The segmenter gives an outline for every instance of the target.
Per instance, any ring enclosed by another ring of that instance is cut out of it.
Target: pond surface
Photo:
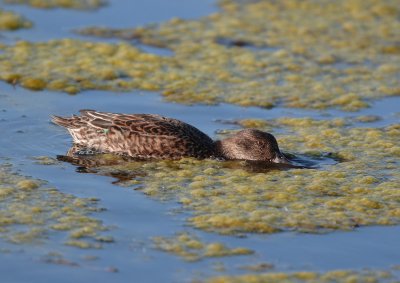
[[[275,266],[274,271],[292,272],[304,270],[322,272],[339,269],[360,269],[389,270],[400,263],[399,226],[365,227],[348,232],[338,231],[325,234],[309,234],[288,231],[274,234],[248,234],[244,237],[206,232],[187,226],[186,220],[190,213],[173,200],[162,201],[147,196],[143,193],[113,184],[115,178],[93,174],[79,174],[74,166],[67,163],[55,162],[50,165],[38,164],[36,157],[44,156],[52,158],[66,153],[71,143],[71,138],[64,130],[50,123],[51,114],[66,116],[77,113],[79,109],[93,109],[110,112],[131,113],[154,113],[183,120],[197,127],[214,138],[218,130],[239,129],[238,125],[224,123],[228,121],[247,119],[274,119],[282,117],[308,117],[325,120],[341,117],[354,117],[362,115],[376,115],[381,118],[369,123],[355,122],[353,127],[382,127],[399,123],[400,97],[386,98],[372,102],[372,107],[356,112],[345,112],[333,109],[321,111],[278,107],[267,109],[220,104],[215,106],[201,105],[188,106],[167,102],[156,92],[132,91],[122,93],[99,91],[89,91],[76,95],[70,95],[47,91],[34,92],[0,82],[0,162],[11,163],[13,172],[36,179],[45,180],[48,186],[57,188],[60,192],[82,198],[96,197],[104,211],[91,214],[111,229],[105,233],[114,237],[114,242],[104,244],[102,249],[84,249],[63,245],[63,235],[55,233],[42,243],[33,242],[18,244],[0,240],[0,270],[3,282],[86,282],[90,281],[107,282],[185,282],[210,276],[225,274],[232,275],[246,273],[240,266],[268,262]],[[21,6],[6,5],[7,9],[22,14],[34,22],[34,29],[5,33],[0,39],[3,43],[11,43],[18,39],[37,41],[61,38],[81,38],[70,30],[86,26],[131,27],[165,21],[173,17],[196,18],[215,12],[217,8],[214,1],[171,0],[136,1],[110,1],[110,5],[93,12],[66,10],[42,10]],[[158,236],[170,237],[179,231],[187,231],[196,235],[206,242],[221,242],[230,247],[245,247],[256,252],[252,255],[212,258],[194,262],[187,262],[174,255],[155,249],[151,238]],[[165,51],[141,45],[145,51],[168,56]]]

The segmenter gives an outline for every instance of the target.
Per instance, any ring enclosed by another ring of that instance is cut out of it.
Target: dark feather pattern
[[[284,163],[288,162],[280,152],[276,140],[271,134],[253,129],[247,129],[239,132],[234,136],[221,141],[214,141],[204,133],[192,126],[182,121],[153,114],[118,114],[85,109],[80,111],[80,116],[65,117],[53,116],[52,121],[56,124],[66,128],[73,138],[75,144],[82,148],[86,148],[101,153],[113,153],[143,159],[179,159],[183,157],[210,158],[238,159],[267,161],[279,163]]]
[[[137,158],[178,159],[185,156],[199,158],[208,158],[214,156],[214,144],[211,138],[196,128],[188,124],[175,119],[163,117],[158,115],[148,114],[131,114],[131,115],[100,112],[92,110],[80,110],[81,115],[68,118],[54,116],[52,121],[56,124],[67,128],[74,140],[74,143],[81,145],[99,152],[108,153],[125,154]]]

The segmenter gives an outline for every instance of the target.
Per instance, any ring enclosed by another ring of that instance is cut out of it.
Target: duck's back
[[[174,119],[151,114],[119,114],[95,111],[93,110],[80,110],[81,115],[67,118],[53,116],[53,122],[68,129],[76,144],[101,152],[124,154],[132,157],[141,158],[178,159],[182,157],[187,157],[206,158],[214,155],[214,144],[211,138],[196,128],[184,122]]]

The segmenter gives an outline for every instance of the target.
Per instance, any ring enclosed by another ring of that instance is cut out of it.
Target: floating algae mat
[[[205,281],[201,281],[199,282],[216,283],[245,283],[249,282],[256,283],[274,282],[299,283],[315,283],[319,282],[334,283],[341,283],[364,282],[374,283],[379,282],[398,282],[389,271],[375,271],[369,270],[361,271],[339,270],[335,270],[324,273],[310,272],[305,271],[301,272],[285,273],[275,272],[260,274],[251,274],[235,276],[219,276],[211,278]]]
[[[135,88],[150,89],[158,88],[158,82],[167,80],[163,76],[171,77],[172,81],[173,74],[160,73],[156,71],[164,68],[171,60],[160,58],[155,55],[144,53],[126,43],[114,45],[101,43],[96,43],[65,39],[39,43],[20,42],[12,47],[7,47],[3,49],[5,53],[0,55],[0,78],[12,83],[18,83],[27,88],[35,90],[47,89],[75,93],[83,89],[93,89],[118,90]],[[29,62],[37,64],[40,68],[32,67]],[[136,77],[134,80],[127,79]]]
[[[220,3],[220,12],[195,20],[185,20],[173,19],[168,22],[134,29],[114,30],[94,27],[82,30],[82,34],[124,38],[173,50],[173,56],[167,57],[145,53],[128,44],[116,44],[92,43],[81,41],[63,40],[34,43],[23,42],[3,48],[0,58],[0,79],[32,89],[48,89],[74,93],[89,89],[123,90],[140,89],[161,91],[167,100],[183,103],[213,103],[224,102],[247,106],[271,107],[279,103],[289,107],[316,108],[337,107],[346,110],[356,110],[368,106],[370,99],[400,94],[400,19],[400,9],[397,0],[377,1],[373,0],[303,1],[233,1],[227,0]]]
[[[86,10],[90,10],[98,8],[105,5],[107,3],[102,0],[4,0],[2,1],[8,4],[22,4],[31,6],[37,8],[43,8],[47,9],[54,8],[64,8],[71,9]]]
[[[32,23],[23,17],[10,11],[7,11],[0,9],[0,31],[3,30],[15,30],[25,28],[30,28],[32,25]]]
[[[23,243],[40,242],[44,242],[57,232],[65,235],[65,244],[82,248],[100,248],[103,242],[109,242],[113,239],[102,234],[107,228],[100,221],[90,215],[101,210],[97,205],[97,199],[81,198],[59,192],[57,189],[49,187],[42,181],[32,179],[21,176],[12,172],[11,166],[4,164],[0,164],[0,237],[10,242],[19,244]]]
[[[184,232],[181,233],[177,233],[174,237],[154,237],[153,242],[156,248],[179,256],[188,261],[196,261],[204,258],[219,257],[242,255],[247,255],[255,253],[247,248],[230,248],[221,243],[217,242],[207,243],[203,243],[197,236]]]
[[[271,233],[290,230],[316,233],[337,230],[350,230],[360,226],[373,225],[392,225],[400,223],[400,174],[398,170],[400,153],[400,123],[383,128],[353,128],[351,122],[343,119],[327,120],[315,120],[307,118],[282,118],[269,121],[254,120],[249,124],[271,125],[279,132],[278,141],[283,151],[297,156],[309,156],[318,159],[328,152],[342,161],[334,165],[329,165],[314,169],[295,169],[283,171],[279,170],[255,173],[239,166],[233,167],[227,161],[184,159],[177,161],[132,162],[127,164],[98,168],[98,174],[128,177],[121,181],[124,185],[133,187],[152,197],[164,200],[176,200],[191,213],[187,221],[190,225],[207,231],[228,234],[252,232],[261,233]],[[126,181],[130,177],[134,180]]]

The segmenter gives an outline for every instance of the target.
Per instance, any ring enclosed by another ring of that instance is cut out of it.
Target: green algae
[[[173,19],[165,23],[133,29],[113,30],[101,28],[90,28],[81,31],[82,34],[119,37],[125,39],[134,39],[146,44],[167,48],[173,51],[173,55],[168,57],[145,53],[126,43],[111,44],[69,40],[58,40],[39,43],[20,42],[13,46],[5,46],[0,57],[0,79],[34,90],[47,89],[73,93],[91,89],[111,90],[115,91],[137,89],[160,91],[167,100],[183,103],[215,103],[224,102],[247,106],[271,107],[277,104],[293,107],[321,109],[331,107],[352,111],[367,107],[370,99],[400,95],[400,53],[396,39],[400,37],[399,9],[396,0],[316,1],[231,1],[221,1],[221,11],[199,19],[189,21]]]
[[[101,0],[2,0],[8,4],[22,4],[31,6],[37,8],[47,9],[58,8],[74,9],[81,10],[91,10],[99,8],[105,5],[108,2]]]
[[[100,248],[104,237],[100,234],[107,229],[100,221],[90,215],[101,210],[97,205],[97,199],[81,198],[59,192],[57,189],[46,186],[45,182],[21,176],[12,172],[11,167],[5,164],[0,164],[0,237],[8,241],[18,244],[36,242],[45,242],[47,238],[58,232],[66,238],[66,244],[76,246],[83,248]]]
[[[116,30],[100,28],[90,28],[80,31],[84,34],[109,37],[113,35],[125,39],[135,39],[147,44],[171,49],[185,75],[184,79],[163,88],[163,93],[167,99],[183,103],[204,102],[226,102],[246,106],[255,106],[268,107],[281,102],[290,107],[314,108],[339,107],[346,110],[355,110],[368,106],[368,99],[391,95],[400,95],[399,46],[398,42],[400,26],[398,4],[396,0],[380,1],[373,0],[365,1],[356,0],[348,1],[292,1],[227,1],[220,1],[221,11],[198,20],[187,20],[173,19],[168,22],[141,28]]]
[[[363,115],[365,116],[361,116],[355,117],[355,121],[365,123],[370,123],[380,121],[382,118],[380,116],[372,115]]]
[[[155,237],[152,239],[154,244],[157,249],[174,254],[178,256],[187,261],[197,261],[205,258],[214,257],[220,257],[240,255],[247,255],[255,253],[247,248],[228,248],[223,244],[218,242],[208,243],[203,243],[200,238],[194,235],[184,232],[180,232],[182,233],[178,233],[172,237]]]
[[[251,265],[247,265],[241,266],[238,268],[241,269],[253,272],[261,272],[271,270],[275,268],[274,264],[263,262],[260,263]]]
[[[397,281],[390,272],[384,271],[364,270],[360,271],[344,270],[335,270],[323,273],[304,271],[290,273],[276,272],[257,274],[250,274],[234,276],[217,276],[201,282],[216,283],[245,283],[249,282],[256,283],[276,282],[287,283],[315,283],[319,282],[334,283],[347,283],[366,282],[370,283],[385,282],[397,282]]]
[[[113,176],[128,176],[122,172],[129,172],[132,181],[122,180],[122,184],[133,187],[151,197],[163,200],[175,200],[191,213],[187,220],[188,224],[203,230],[225,234],[232,234],[253,232],[260,233],[273,233],[290,230],[315,233],[327,232],[335,230],[352,230],[360,226],[381,225],[394,225],[400,223],[400,196],[398,190],[400,183],[400,176],[398,170],[400,151],[400,125],[396,124],[383,128],[359,128],[353,127],[350,120],[339,119],[329,120],[316,120],[308,118],[282,118],[264,122],[279,132],[276,136],[282,150],[291,155],[300,157],[321,158],[326,152],[343,162],[314,169],[270,170],[263,172],[246,171],[246,162],[223,162],[215,160],[204,160],[184,159],[177,161],[134,162],[99,168],[97,173]],[[263,125],[262,121],[258,121],[257,125]]]
[[[165,81],[156,70],[161,69],[170,59],[161,59],[154,55],[144,53],[129,44],[121,43],[116,45],[87,42],[65,39],[39,43],[19,42],[13,47],[5,47],[4,53],[0,55],[0,78],[6,81],[20,84],[24,87],[35,90],[47,89],[75,93],[85,89],[120,90],[136,88],[147,89],[158,89],[159,81]],[[29,65],[31,61],[35,62],[37,68]]]
[[[37,157],[32,157],[33,160],[35,160],[35,164],[44,165],[54,165],[58,163],[58,161],[54,158],[47,156],[35,156]]]
[[[30,28],[32,25],[32,23],[23,17],[10,11],[7,11],[0,9],[0,31],[3,30],[15,30],[25,28]]]

